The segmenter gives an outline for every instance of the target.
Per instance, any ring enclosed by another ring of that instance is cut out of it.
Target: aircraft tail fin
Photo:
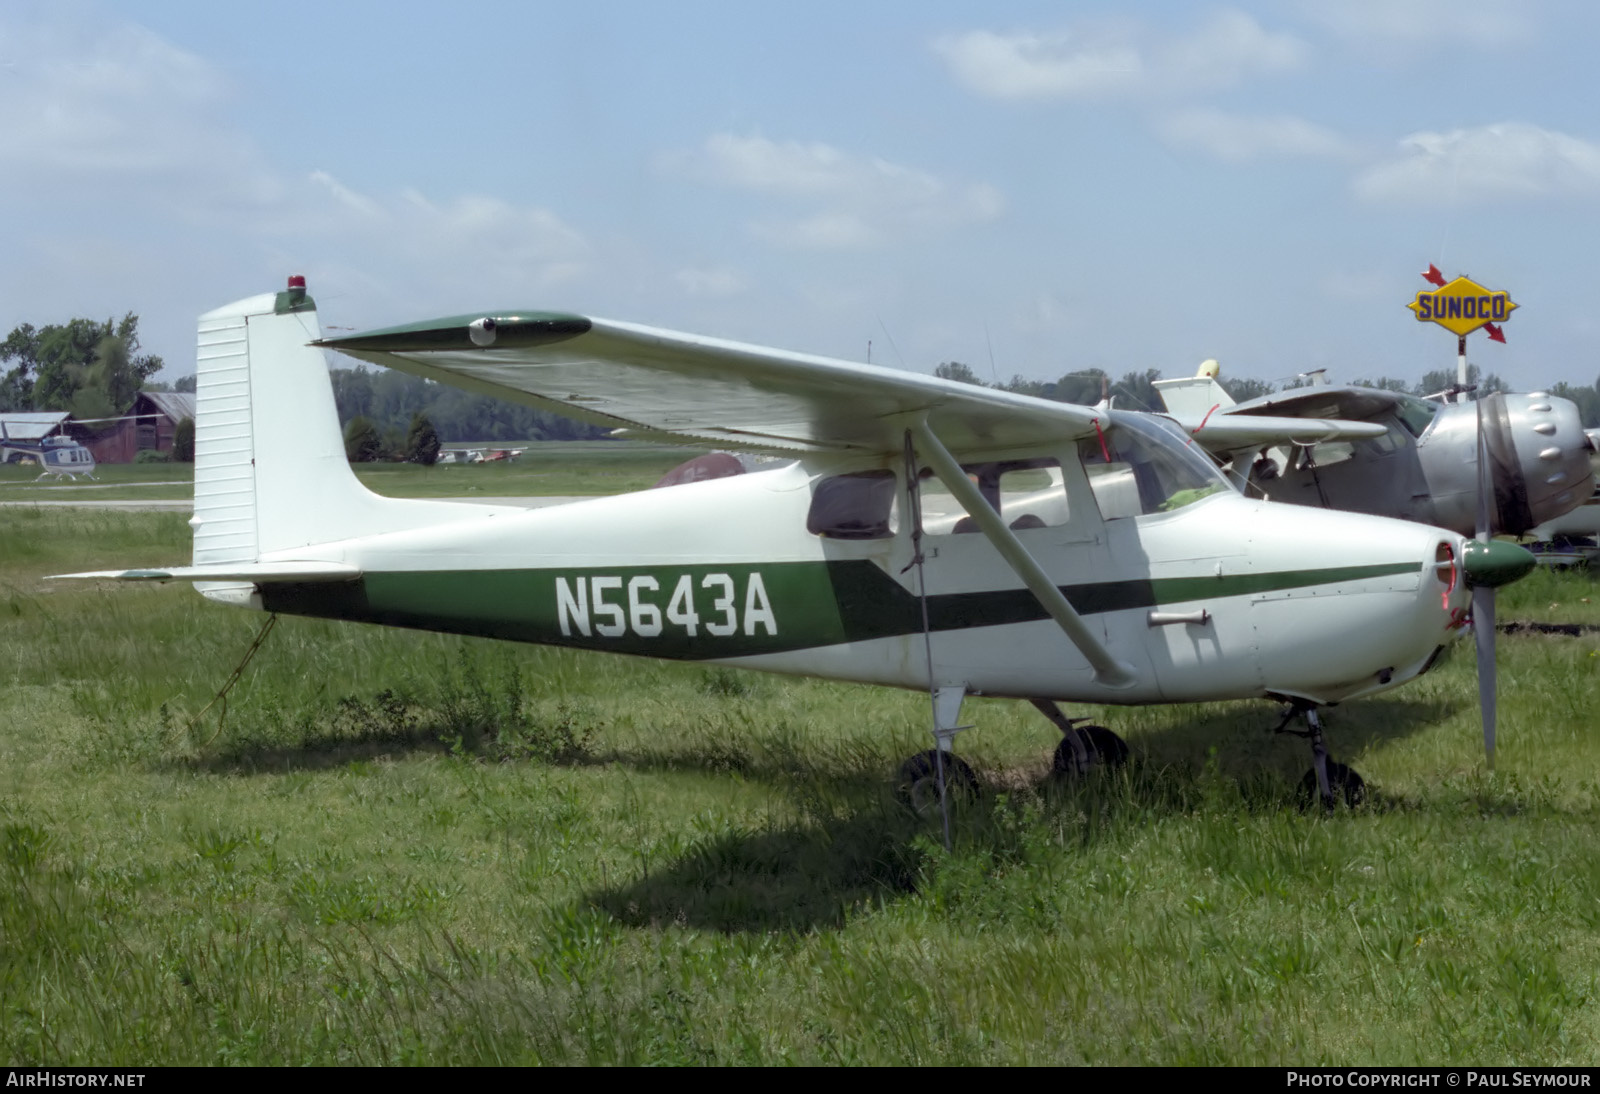
[[[242,566],[310,546],[489,515],[493,510],[457,503],[387,498],[372,493],[355,476],[349,466],[323,351],[307,344],[320,337],[315,307],[302,278],[290,278],[288,291],[249,298],[207,313],[198,322],[193,563],[198,567]]]
[[[1201,420],[1214,409],[1232,406],[1236,404],[1217,380],[1221,368],[1215,359],[1208,359],[1202,363],[1194,377],[1155,381],[1154,385],[1169,413],[1180,418],[1192,418],[1197,421]]]

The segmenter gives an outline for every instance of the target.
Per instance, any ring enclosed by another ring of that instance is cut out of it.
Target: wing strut
[[[1133,666],[1118,659],[1094,634],[996,511],[985,499],[923,419],[913,426],[918,447],[941,482],[961,504],[1015,573],[1095,670],[1096,681],[1104,686],[1118,688],[1131,686],[1137,679]]]

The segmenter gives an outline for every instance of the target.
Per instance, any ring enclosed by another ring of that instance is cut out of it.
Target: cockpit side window
[[[816,535],[834,539],[865,540],[891,538],[897,530],[897,487],[894,473],[887,470],[871,470],[833,476],[819,481],[814,488],[807,523],[808,531]]]
[[[1404,394],[1395,409],[1405,428],[1414,436],[1420,437],[1432,423],[1440,408],[1440,404]]]
[[[1190,445],[1191,438],[1165,419],[1152,415],[1128,415],[1079,442],[1079,455],[1103,518],[1110,519],[1172,511],[1230,488],[1213,463]]]

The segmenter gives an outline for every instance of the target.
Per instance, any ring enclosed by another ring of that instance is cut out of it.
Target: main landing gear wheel
[[[917,815],[931,815],[938,811],[940,804],[938,776],[939,753],[934,749],[911,756],[901,766],[897,783],[897,797]],[[970,766],[951,753],[947,752],[942,755],[946,792],[952,802],[973,800],[978,795],[978,782]]]
[[[1347,807],[1353,809],[1364,803],[1366,799],[1366,789],[1363,777],[1348,766],[1329,759],[1327,763],[1327,774],[1330,792],[1336,802],[1342,799]],[[1300,784],[1297,796],[1302,809],[1308,809],[1319,800],[1320,794],[1315,767],[1307,771]]]
[[[1072,738],[1065,735],[1055,750],[1052,768],[1057,775],[1077,776],[1099,769],[1113,769],[1124,765],[1129,757],[1129,747],[1123,738],[1105,727],[1097,725],[1086,725],[1069,730],[1082,745],[1084,754],[1081,758]]]

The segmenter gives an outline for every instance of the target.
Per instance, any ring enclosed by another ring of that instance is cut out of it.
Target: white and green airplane
[[[922,690],[931,693],[936,748],[907,760],[902,786],[922,801],[973,776],[949,750],[965,695],[1030,699],[1064,733],[1055,762],[1065,772],[1126,755],[1126,746],[1104,728],[1075,726],[1055,704],[1151,704],[1266,697],[1303,713],[1315,760],[1304,784],[1327,804],[1361,797],[1361,778],[1327,757],[1316,708],[1395,687],[1427,671],[1468,617],[1474,594],[1531,570],[1533,558],[1514,546],[1393,519],[1254,501],[1234,491],[1190,435],[1162,417],[1062,404],[909,373],[568,314],[499,310],[324,339],[302,278],[287,288],[210,311],[199,322],[193,562],[187,566],[70,576],[191,581],[209,599],[257,610],[552,644]],[[363,487],[347,465],[323,349],[608,426],[622,436],[786,455],[794,462],[754,473],[542,509],[378,497]],[[1242,447],[1286,436],[1362,437],[1372,425],[1234,416],[1206,427]]]

